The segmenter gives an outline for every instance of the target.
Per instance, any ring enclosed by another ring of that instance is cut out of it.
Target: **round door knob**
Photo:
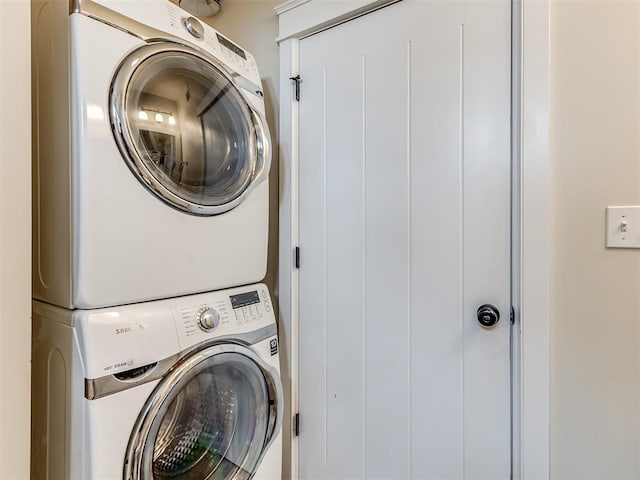
[[[196,321],[200,329],[206,332],[214,330],[218,325],[220,320],[218,312],[210,307],[202,307],[197,313],[196,317]]]
[[[498,309],[494,306],[490,304],[484,304],[478,308],[477,313],[477,318],[480,324],[484,327],[491,327],[498,323],[500,316]]]

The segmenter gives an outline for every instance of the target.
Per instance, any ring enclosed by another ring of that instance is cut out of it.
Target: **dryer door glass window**
[[[141,478],[158,480],[171,479],[247,479],[254,473],[260,459],[272,425],[269,387],[262,370],[248,357],[235,353],[222,353],[202,361],[177,383],[162,402],[163,406],[153,420],[144,450],[145,458],[141,463],[144,473]]]
[[[258,126],[263,120],[250,106],[229,75],[212,63],[182,47],[172,48],[151,46],[140,49],[124,62],[114,82],[111,106],[111,116],[117,141],[131,169],[150,190],[171,206],[197,214],[210,214],[221,213],[235,206],[234,201],[245,192],[260,169],[264,139]]]

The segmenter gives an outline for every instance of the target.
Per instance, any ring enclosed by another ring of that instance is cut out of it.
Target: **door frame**
[[[512,120],[512,301],[515,311],[515,324],[513,340],[512,479],[549,479],[549,256],[549,200],[548,137],[549,115],[549,0],[512,0]],[[298,209],[298,127],[299,109],[292,80],[299,72],[299,41],[305,37],[396,2],[397,0],[352,0],[336,2],[317,0],[291,0],[275,8],[279,23],[280,81],[280,139],[279,271],[277,291],[280,313],[280,330],[284,353],[283,378],[289,378],[289,384],[284,386],[287,399],[285,421],[283,425],[285,461],[283,467],[283,478],[298,478],[298,444],[293,432],[293,414],[298,411],[298,373],[299,357],[297,349],[299,298],[299,272],[295,265],[295,249],[299,242]]]

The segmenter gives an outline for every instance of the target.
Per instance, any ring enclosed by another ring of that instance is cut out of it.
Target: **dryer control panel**
[[[170,1],[162,0],[129,1],[117,0],[94,0],[94,2],[116,13],[114,17],[102,18],[102,15],[109,15],[109,11],[102,11],[100,15],[92,14],[105,23],[117,24],[123,30],[142,37],[157,37],[157,31],[165,32],[170,35],[202,48],[215,57],[233,71],[236,71],[258,85],[262,84],[255,59],[251,53],[246,51],[213,28],[197,19],[181,8]],[[140,31],[141,28],[157,30],[152,32]],[[116,14],[124,15],[129,18],[122,18]]]

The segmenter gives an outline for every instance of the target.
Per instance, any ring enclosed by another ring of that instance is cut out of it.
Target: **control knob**
[[[199,309],[196,315],[196,322],[199,328],[205,332],[209,332],[213,330],[218,326],[220,321],[220,317],[218,312],[212,308],[207,306]]]
[[[194,37],[200,39],[204,36],[204,29],[202,25],[196,18],[192,17],[188,17],[183,19],[183,24],[187,31]]]

